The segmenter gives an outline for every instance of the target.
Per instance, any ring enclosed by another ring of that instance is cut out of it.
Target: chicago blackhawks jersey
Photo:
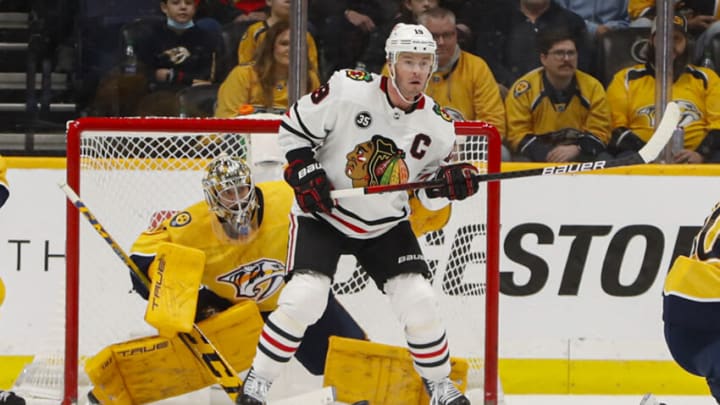
[[[315,157],[323,166],[330,182],[335,189],[413,182],[434,177],[439,167],[444,164],[451,154],[455,140],[454,126],[450,117],[433,99],[422,94],[411,110],[407,112],[391,105],[388,94],[389,78],[362,71],[342,70],[334,73],[329,82],[299,100],[284,117],[279,132],[280,147],[286,152],[303,148],[315,148]],[[402,191],[338,199],[331,213],[306,214],[295,204],[292,209],[294,214],[307,216],[316,215],[348,236],[364,239],[380,235],[409,216],[408,195]]]
[[[294,196],[291,188],[281,181],[257,184],[261,196],[262,222],[254,238],[244,243],[228,243],[215,236],[212,221],[218,221],[204,200],[174,215],[154,229],[142,233],[131,248],[131,256],[136,262],[149,264],[161,243],[168,242],[198,249],[204,252],[206,256],[205,267],[201,283],[220,296],[232,302],[238,302],[249,299],[256,300],[261,311],[269,311],[275,308],[279,291],[284,283],[289,221],[288,215]]]
[[[715,72],[709,69],[688,64],[672,85],[672,100],[679,104],[681,111],[680,125],[685,131],[685,149],[696,150],[706,136],[709,130],[720,129],[720,80]],[[646,143],[654,132],[656,118],[655,109],[655,82],[654,69],[646,64],[639,64],[622,70],[617,73],[608,87],[607,96],[611,111],[613,128],[625,127],[629,129]]]

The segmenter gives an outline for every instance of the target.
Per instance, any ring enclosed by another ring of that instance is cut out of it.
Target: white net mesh
[[[172,211],[184,208],[204,198],[200,181],[206,164],[221,153],[246,157],[257,180],[280,179],[282,159],[273,134],[202,131],[191,128],[193,120],[188,120],[187,128],[181,132],[143,129],[93,130],[88,128],[80,133],[80,195],[89,209],[126,252],[138,235],[152,223],[163,219]],[[471,365],[470,385],[476,388],[482,385],[482,362],[485,332],[484,322],[486,229],[485,192],[456,204],[449,222],[442,230],[429,233],[420,239],[432,271],[454,356],[469,358]],[[79,325],[68,325],[78,329],[78,348],[80,360],[97,352],[108,344],[155,333],[143,320],[145,302],[132,292],[128,270],[107,244],[85,220],[81,218],[79,238],[80,285],[79,304]],[[350,257],[343,256],[333,290],[373,340],[405,346],[401,327],[392,316],[388,302]],[[20,383],[24,386],[48,384],[41,391],[62,394],[62,381],[56,378],[43,379],[39,377],[58,369],[58,357],[62,362],[63,342],[56,339],[56,344],[37,356],[48,360],[31,364]],[[485,136],[459,137],[456,161],[471,161],[482,170],[486,168],[487,142]]]

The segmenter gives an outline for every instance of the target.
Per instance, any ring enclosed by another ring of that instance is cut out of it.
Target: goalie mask
[[[244,242],[252,238],[260,224],[260,204],[250,170],[246,163],[240,158],[224,155],[214,159],[208,166],[202,182],[206,202],[211,210],[216,216],[218,220],[213,222],[213,229],[218,237],[229,242]]]
[[[432,66],[424,85],[426,86],[432,74],[437,68],[438,61],[436,53],[437,45],[432,35],[425,26],[412,24],[398,23],[394,27],[387,39],[385,46],[386,58],[389,64],[388,68],[392,85],[399,91],[396,81],[396,65],[399,55],[404,52],[409,53],[413,53],[428,54],[432,55]],[[407,100],[400,94],[405,102],[411,103],[411,101]]]

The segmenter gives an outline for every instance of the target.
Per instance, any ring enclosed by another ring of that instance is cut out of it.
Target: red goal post
[[[282,157],[271,145],[279,126],[278,119],[114,118],[82,118],[67,124],[67,182],[84,200],[88,207],[123,248],[127,250],[134,239],[158,212],[180,209],[202,199],[202,190],[198,180],[208,160],[222,152],[244,154],[253,169],[262,170],[268,177],[276,177]],[[425,245],[438,254],[435,271],[445,262],[445,273],[459,267],[460,289],[447,295],[464,295],[461,290],[472,290],[473,301],[459,301],[451,306],[467,307],[475,315],[483,314],[484,338],[476,343],[472,337],[460,336],[468,326],[462,314],[457,321],[460,332],[449,334],[453,356],[466,357],[455,349],[457,342],[482,348],[481,353],[466,355],[478,361],[474,368],[480,368],[485,404],[497,404],[499,272],[500,237],[500,181],[480,184],[485,188],[457,211],[458,230],[447,238],[443,231],[433,232],[422,238]],[[88,281],[92,277],[120,277],[129,286],[129,276],[121,263],[86,224],[82,225],[77,209],[69,202],[67,208],[67,225],[65,307],[65,338],[62,404],[77,403],[81,358],[92,355],[115,338],[102,338],[83,349],[83,336],[89,333],[101,334],[103,326],[86,333],[87,323],[84,313],[113,322],[114,318],[83,298],[89,289],[119,307],[123,298],[109,298],[103,289],[127,291],[126,285],[118,286],[119,281]],[[471,161],[484,172],[500,172],[501,138],[494,126],[481,122],[456,122],[458,161]],[[347,291],[334,290],[343,303],[344,293],[350,300],[366,287],[348,287],[357,275],[351,262],[342,281]],[[476,264],[485,268],[484,280],[471,283],[463,281],[465,267]],[[470,235],[460,236],[461,224],[474,222],[467,217],[481,215]],[[448,276],[443,272],[441,289],[453,288],[444,285]],[[184,178],[184,171],[193,172],[190,177]],[[183,187],[191,190],[185,194]]]

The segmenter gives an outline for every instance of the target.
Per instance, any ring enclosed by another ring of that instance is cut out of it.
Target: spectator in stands
[[[591,38],[596,38],[610,31],[629,27],[628,0],[556,0],[558,4],[575,13],[584,19],[589,34]]]
[[[491,13],[492,18],[473,16],[481,19],[485,24],[476,28],[476,53],[487,61],[493,72],[497,81],[507,87],[521,76],[540,65],[537,51],[534,46],[538,32],[548,28],[563,28],[572,34],[579,54],[578,67],[584,71],[589,71],[591,54],[589,49],[587,29],[581,17],[550,0],[520,0],[518,5],[511,8],[506,5]],[[483,13],[483,9],[475,8],[475,12]]]
[[[215,83],[215,70],[218,51],[221,47],[218,35],[195,26],[194,19],[196,8],[194,0],[160,0],[160,9],[166,16],[166,22],[152,23],[149,29],[148,36],[134,46],[139,64],[131,70],[146,74],[148,93],[138,102],[134,113],[140,115],[150,115],[171,116],[179,114],[179,110],[176,93],[186,87]]]
[[[675,13],[684,16],[687,21],[687,30],[689,35],[695,42],[694,52],[690,59],[694,63],[701,63],[709,46],[711,39],[720,32],[720,3],[716,0],[685,0],[683,1],[674,1]],[[651,26],[653,20],[656,14],[656,4],[655,0],[629,0],[629,12],[633,26]]]
[[[428,10],[438,6],[438,0],[401,0],[398,13],[380,29],[378,33],[370,38],[368,45],[365,51],[358,61],[357,68],[366,70],[370,72],[379,73],[383,68],[386,62],[386,56],[384,52],[385,42],[394,26],[398,23],[417,24],[419,15]]]
[[[682,112],[680,126],[684,131],[684,148],[673,151],[673,162],[678,163],[687,163],[720,162],[720,80],[713,70],[689,64],[689,56],[686,19],[676,16],[673,21],[673,45],[671,50],[673,59],[673,70],[672,99],[680,104]],[[654,67],[655,53],[654,43],[655,27],[653,24],[648,47],[647,62],[620,70],[614,77],[607,90],[608,101],[611,107],[613,132],[609,143],[609,151],[618,155],[628,151],[637,151],[647,142],[654,130],[656,113],[655,108],[655,71]]]
[[[257,58],[254,63],[240,65],[234,68],[219,88],[215,116],[224,118],[247,114],[259,111],[286,110],[288,106],[288,99],[287,82],[289,75],[290,30],[288,20],[278,22],[267,30],[257,52]],[[320,86],[317,74],[311,69],[308,73],[307,92]]]
[[[138,58],[147,68],[151,90],[161,90],[165,89],[176,90],[189,85],[208,84],[214,82],[214,69],[216,54],[219,45],[211,34],[195,26],[193,19],[196,11],[194,0],[161,0],[160,4],[162,12],[168,17],[166,23],[158,24],[153,27],[150,37],[145,41],[136,45],[138,50]]]
[[[252,62],[255,58],[255,53],[267,30],[279,21],[289,21],[290,13],[290,0],[266,0],[270,10],[268,18],[250,25],[238,44],[238,62],[241,64]],[[318,56],[318,51],[313,36],[308,32],[306,37],[307,39],[307,52],[310,59],[308,70],[313,70],[319,73]]]
[[[453,12],[444,8],[437,7],[421,14],[417,21],[429,29],[437,44],[438,69],[432,74],[425,92],[442,106],[455,120],[482,120],[494,125],[501,134],[505,135],[505,112],[498,85],[490,69],[483,59],[460,49],[457,41],[456,18]]]
[[[542,67],[534,70],[521,77],[512,87],[506,99],[508,139],[512,147],[522,158],[540,162],[558,162],[587,161],[610,158],[606,151],[606,143],[609,137],[610,111],[603,87],[595,78],[577,69],[578,53],[574,35],[564,30],[545,30],[538,37],[538,46]]]

